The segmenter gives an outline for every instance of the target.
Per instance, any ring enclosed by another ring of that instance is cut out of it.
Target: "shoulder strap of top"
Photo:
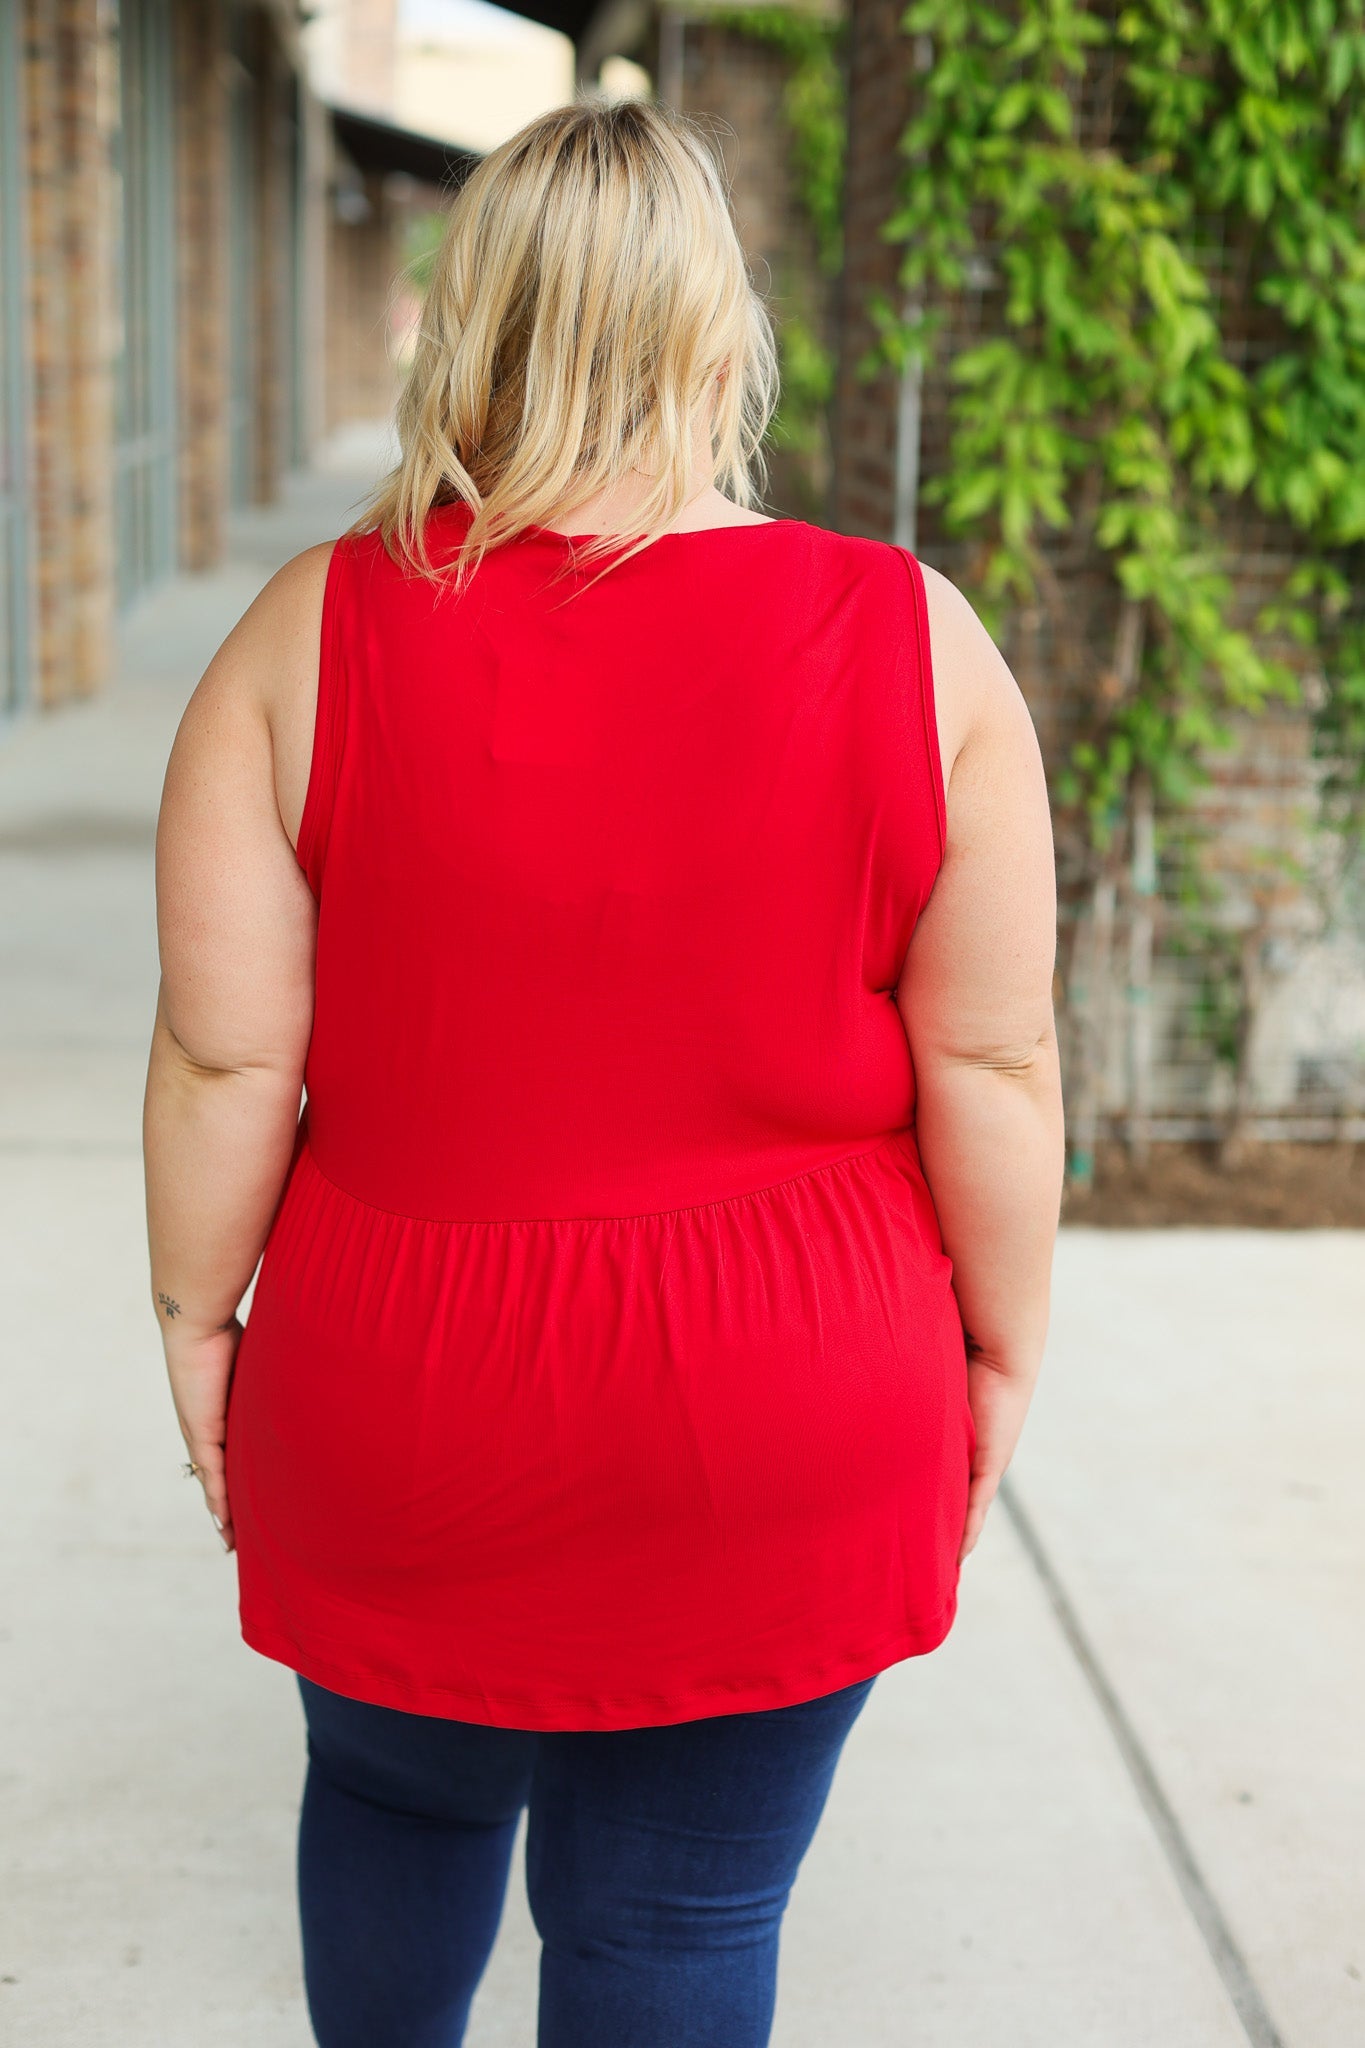
[[[940,863],[946,850],[946,790],[939,739],[933,666],[925,585],[920,563],[910,550],[897,544],[895,550],[906,566],[911,588],[913,627],[917,656],[912,694],[917,701],[908,708],[918,727],[912,736],[917,748],[922,745],[929,769],[934,801]]]
[[[295,853],[316,899],[321,897],[323,871],[342,758],[347,709],[348,671],[344,651],[348,632],[353,629],[354,586],[357,566],[371,558],[377,537],[370,534],[340,537],[333,548],[325,581],[319,647],[318,684],[310,769]]]

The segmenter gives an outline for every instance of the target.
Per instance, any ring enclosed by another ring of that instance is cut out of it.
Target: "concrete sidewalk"
[[[1365,1245],[1350,1234],[1067,1233],[1051,1356],[1012,1483],[964,1577],[961,1618],[942,1649],[884,1674],[854,1735],[788,1917],[777,2041],[780,2048],[1314,2048],[1353,2048],[1365,2038],[1365,1933],[1359,1848],[1365,1832],[1362,1432]],[[5,1333],[2,1628],[5,1909],[0,1927],[0,2041],[34,2048],[306,2048],[292,1892],[292,1834],[303,1756],[291,1676],[244,1649],[236,1635],[234,1576],[187,1482],[147,1304],[137,1148],[140,1095],[156,973],[151,881],[152,823],[175,719],[203,665],[275,562],[343,525],[365,479],[342,471],[298,481],[282,508],[242,521],[231,566],[159,593],[125,627],[119,685],[102,701],[23,727],[0,748],[4,1009],[0,1027],[0,1295]],[[470,2048],[529,2048],[534,2039],[535,1945],[518,1872]]]

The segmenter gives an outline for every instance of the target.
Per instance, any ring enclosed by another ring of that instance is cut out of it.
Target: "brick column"
[[[329,204],[330,113],[306,88],[300,92],[303,191],[298,258],[300,273],[298,346],[303,367],[299,395],[301,416],[299,430],[305,459],[309,461],[325,433],[327,394],[327,328],[326,289]]]
[[[31,388],[29,505],[33,598],[31,647],[37,698],[46,704],[71,692],[73,621],[66,560],[70,490],[67,435],[68,379],[59,44],[60,0],[24,0],[23,24],[25,149],[27,162],[28,316]]]
[[[95,691],[105,675],[113,609],[111,523],[113,292],[110,215],[114,189],[109,157],[116,89],[116,58],[108,0],[24,0],[24,93],[28,267],[27,322],[31,379],[29,507],[33,594],[32,658],[36,698],[46,705]]]
[[[255,142],[257,166],[256,191],[256,274],[254,282],[257,378],[253,446],[254,501],[271,503],[277,498],[286,455],[283,331],[290,241],[289,184],[286,167],[285,64],[273,22],[263,10],[254,15]]]
[[[117,100],[116,16],[110,0],[59,0],[60,48],[60,147],[63,165],[62,251],[66,332],[64,464],[68,495],[65,564],[70,603],[69,686],[73,693],[89,694],[103,682],[114,614],[113,467],[103,454],[112,446],[114,426],[113,356],[115,339],[112,217],[116,193],[109,163]]]
[[[178,484],[179,555],[183,567],[196,570],[210,567],[222,557],[228,491],[227,400],[228,393],[227,288],[227,95],[222,81],[225,59],[224,19],[219,0],[178,0],[174,21],[175,38],[178,272],[177,276],[179,447]]]

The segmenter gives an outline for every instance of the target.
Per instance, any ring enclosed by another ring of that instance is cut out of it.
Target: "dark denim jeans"
[[[300,1678],[310,1751],[299,1838],[299,1881],[306,1987],[320,2048],[457,2048],[498,1928],[519,1812],[529,1804],[526,1862],[529,1902],[542,1943],[538,2048],[764,2048],[772,2026],[780,1924],[790,1889],[823,1809],[843,1743],[871,1689],[871,1679],[803,1704],[646,1729],[538,1734],[415,1715],[342,1698]]]

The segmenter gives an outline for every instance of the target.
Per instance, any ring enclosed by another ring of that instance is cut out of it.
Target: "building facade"
[[[0,48],[5,334],[5,578],[4,699],[10,710],[85,695],[101,685],[114,616],[178,568],[202,568],[220,557],[229,505],[271,496],[281,467],[307,447],[310,429],[298,363],[304,313],[297,287],[307,229],[304,100],[293,9],[189,0],[5,0]]]
[[[393,390],[386,312],[407,208],[466,167],[469,154],[363,119],[353,130],[310,89],[298,0],[0,0],[0,707],[7,716],[90,694],[103,683],[115,619],[167,576],[220,561],[233,508],[270,501],[327,427],[387,412]]]
[[[1073,1116],[1116,1138],[1218,1139],[1237,1126],[1262,1137],[1357,1141],[1365,1136],[1365,917],[1360,876],[1331,879],[1337,848],[1313,826],[1318,772],[1307,705],[1276,705],[1254,720],[1234,720],[1235,746],[1207,758],[1208,781],[1180,825],[1199,840],[1211,901],[1196,933],[1181,906],[1154,895],[1136,833],[1112,874],[1098,883],[1064,829],[1059,831],[1062,914],[1058,994]],[[949,532],[923,490],[951,461],[949,357],[1008,329],[1001,280],[986,274],[927,306],[943,323],[932,360],[898,370],[877,353],[876,304],[901,305],[900,249],[884,232],[897,207],[901,146],[933,50],[904,30],[899,0],[850,0],[848,66],[849,114],[830,523],[845,531],[898,541],[970,588],[972,552]],[[1012,607],[1003,645],[1026,696],[1049,768],[1058,769],[1087,725],[1090,701],[1113,681],[1121,599],[1108,562],[1096,545],[1067,537],[1047,549],[1052,601]],[[1295,564],[1296,537],[1241,503],[1225,522],[1233,623],[1249,628]],[[1274,345],[1243,291],[1220,306],[1231,351],[1244,362]],[[1081,135],[1092,116],[1082,100]]]

